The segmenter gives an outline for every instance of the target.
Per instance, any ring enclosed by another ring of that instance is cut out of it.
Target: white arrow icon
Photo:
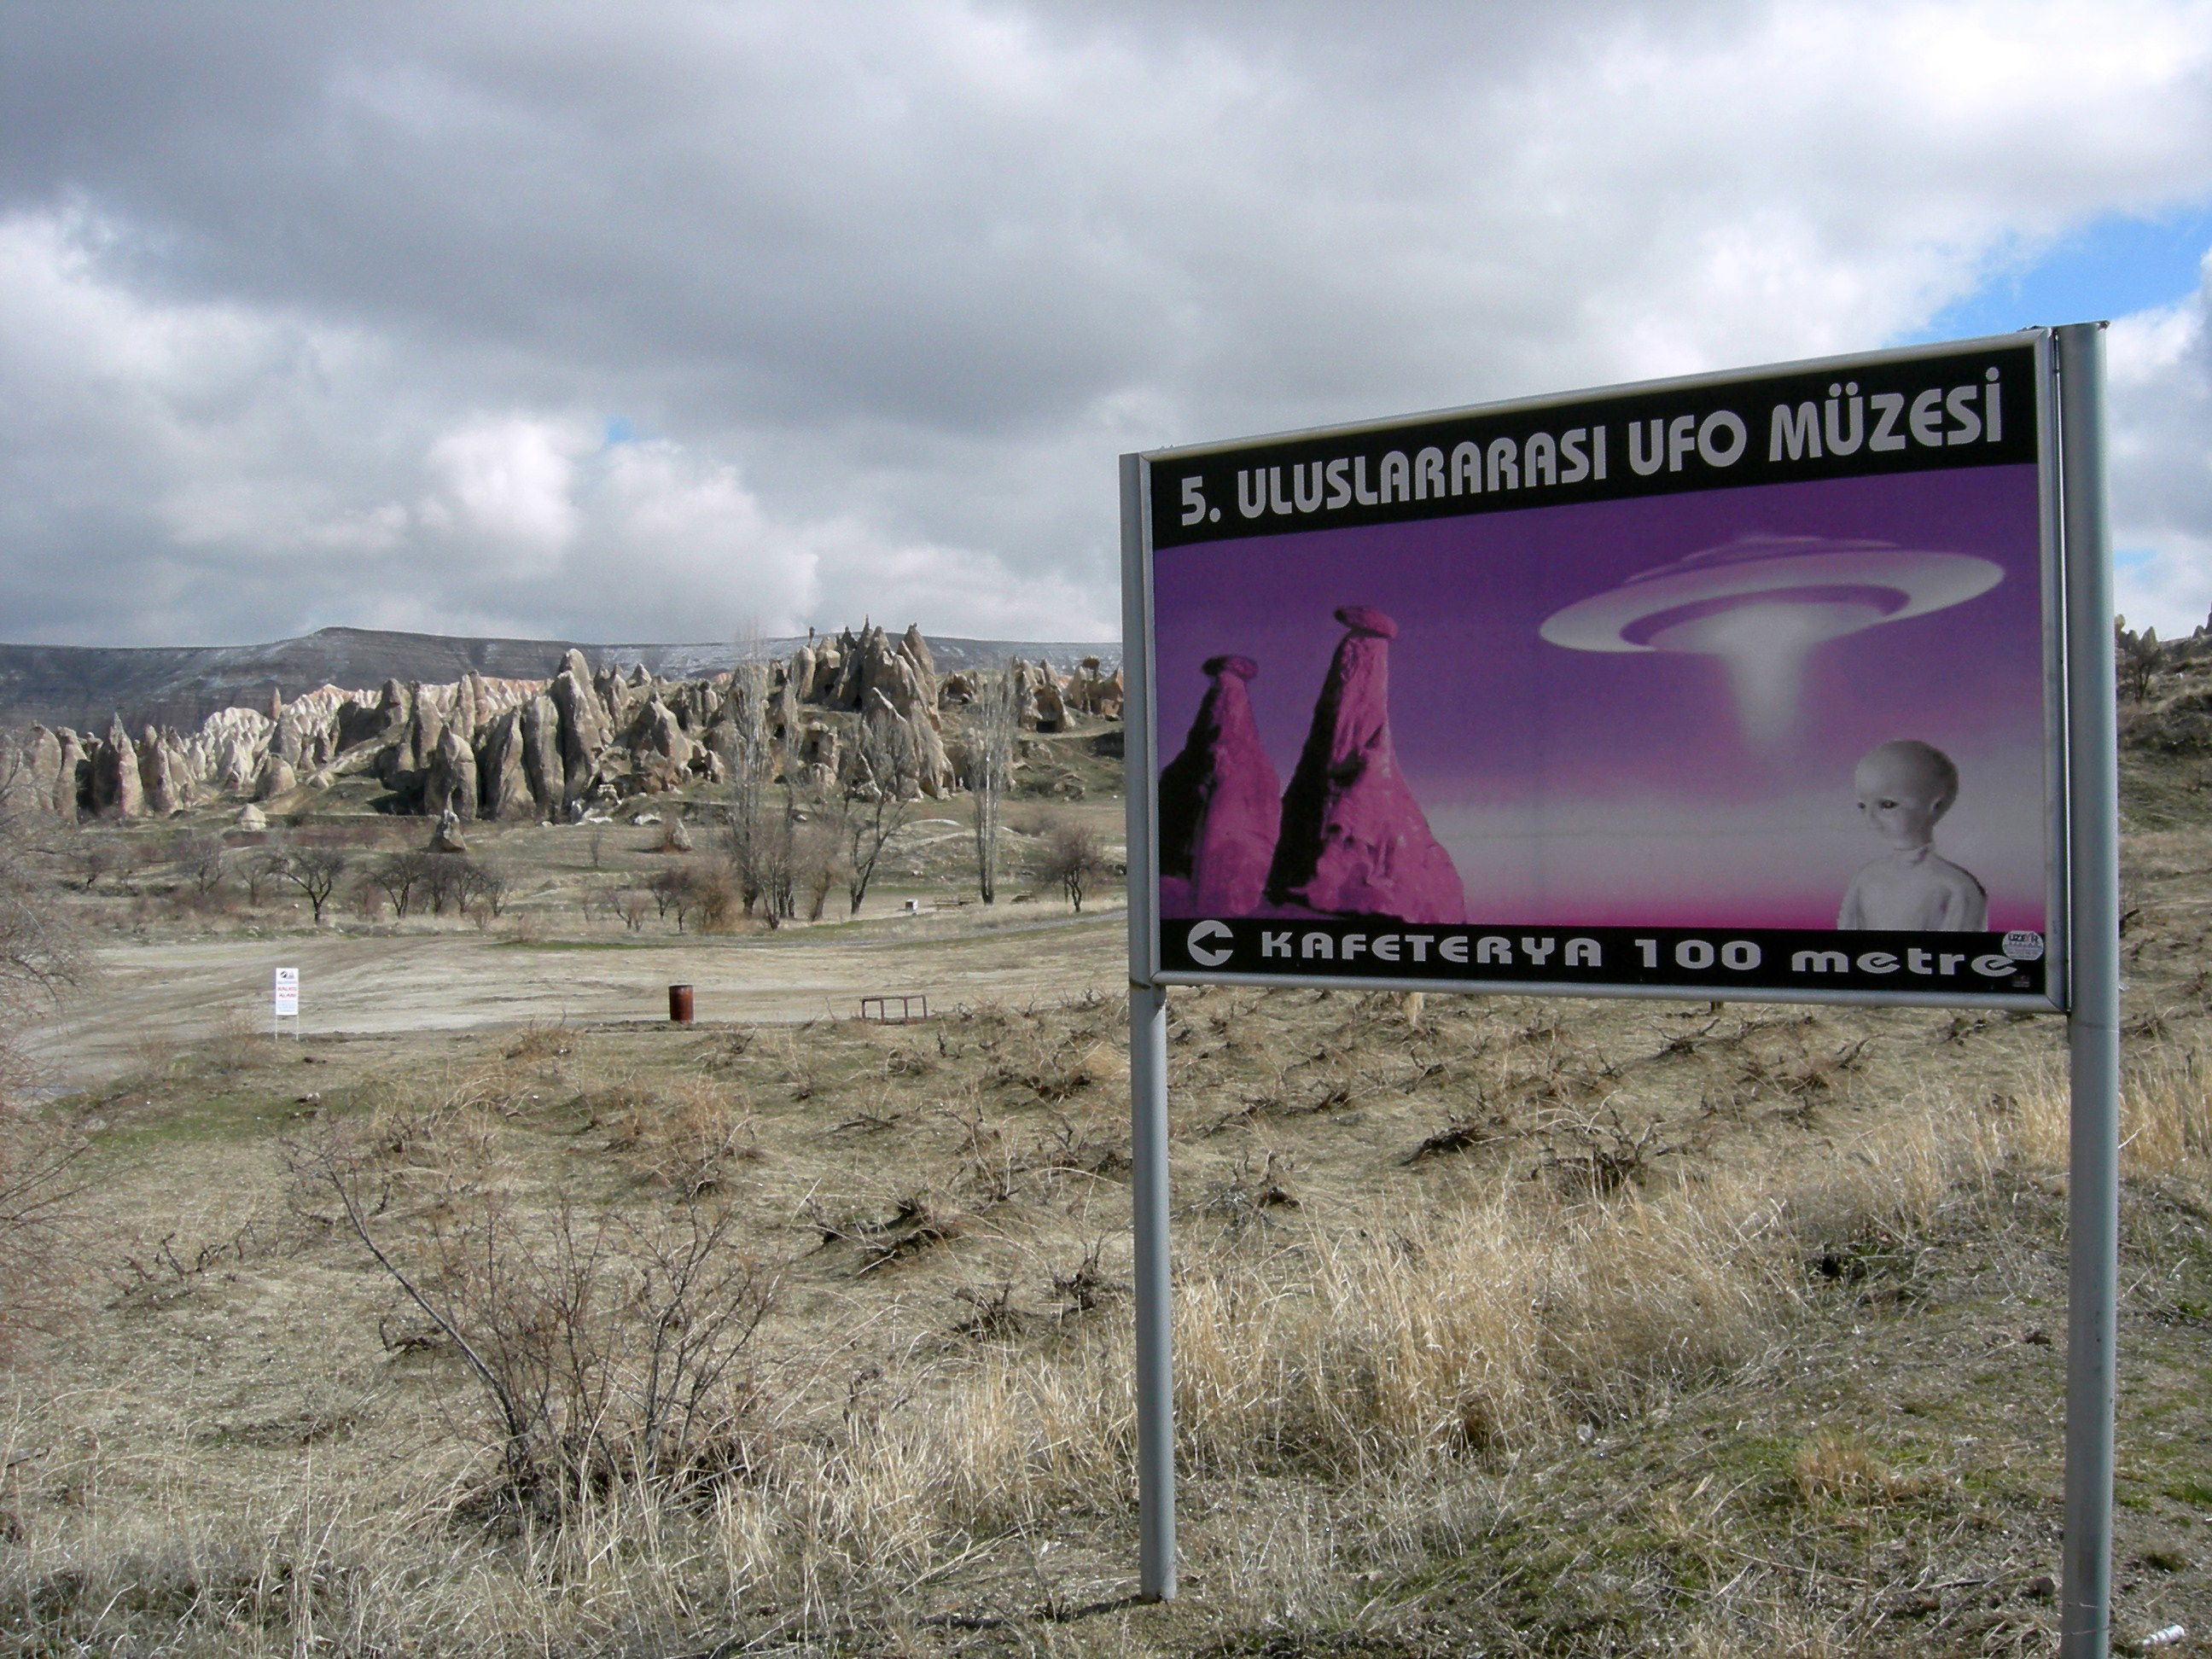
[[[1231,958],[1232,950],[1207,948],[1201,941],[1230,940],[1232,937],[1231,931],[1219,921],[1208,921],[1196,924],[1187,936],[1187,947],[1193,959],[1200,966],[1217,967],[1225,963]]]

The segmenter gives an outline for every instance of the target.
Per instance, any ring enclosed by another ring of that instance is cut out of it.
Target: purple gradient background
[[[1857,758],[1880,742],[1911,736],[1945,748],[1962,769],[1960,803],[1937,829],[1937,850],[1975,872],[1990,891],[1991,928],[2044,928],[2045,843],[2038,486],[2034,467],[2015,466],[1756,487],[1201,544],[1156,554],[1154,583],[1161,763],[1179,751],[1206,684],[1198,665],[1218,653],[1243,653],[1261,665],[1250,692],[1261,738],[1283,777],[1291,774],[1340,629],[1331,612],[1352,602],[1379,607],[1401,626],[1391,655],[1393,732],[1401,768],[1466,881],[1470,920],[1537,924],[1830,927],[1850,874],[1883,850],[1856,817],[1850,779]],[[1742,738],[1724,665],[1718,658],[1660,653],[1600,653],[1552,647],[1536,631],[1553,611],[1688,554],[1753,532],[1875,539],[1990,558],[2006,575],[1990,592],[1939,612],[1878,626],[1814,648],[1806,660],[1796,739],[1783,757],[1757,754]]]

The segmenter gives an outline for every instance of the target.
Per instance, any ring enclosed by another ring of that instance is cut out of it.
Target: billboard
[[[1130,716],[1149,737],[1132,745],[1139,934],[1158,981],[1288,982],[2052,1007],[2064,1006],[2063,680],[2050,337],[2036,332],[1146,454],[1133,570],[1146,622]]]

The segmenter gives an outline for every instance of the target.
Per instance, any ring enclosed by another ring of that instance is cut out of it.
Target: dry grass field
[[[271,966],[301,969],[306,1030],[352,1034],[454,1030],[494,1023],[605,1023],[660,1018],[669,982],[694,982],[702,1018],[784,1022],[853,1013],[864,994],[909,990],[1027,999],[1117,987],[1126,976],[1105,931],[1121,901],[1116,878],[1089,894],[1080,916],[1033,866],[1054,830],[1080,825],[1118,860],[1122,814],[1112,725],[1085,719],[1071,732],[1032,738],[1021,791],[1006,803],[999,902],[987,908],[975,898],[972,822],[966,800],[915,803],[887,847],[856,915],[840,875],[813,921],[803,916],[772,932],[736,915],[714,926],[673,899],[669,884],[714,871],[728,805],[721,790],[641,798],[611,823],[469,824],[468,860],[503,878],[498,912],[460,896],[416,895],[404,915],[374,879],[382,866],[419,852],[429,830],[422,819],[374,811],[373,781],[350,778],[259,834],[235,828],[234,808],[218,805],[169,822],[92,825],[54,836],[48,864],[64,910],[82,928],[99,972],[20,1036],[52,1086],[81,1087],[266,1016]],[[253,879],[253,864],[277,840],[333,847],[347,862],[319,927],[298,890],[280,878]],[[206,891],[196,877],[204,849],[226,842],[218,881]],[[672,848],[667,823],[685,815],[691,850]]]
[[[1128,1356],[1124,1007],[1097,989],[961,992],[957,972],[926,1024],[567,1022],[270,1040],[239,1028],[169,1050],[57,1105],[82,1138],[68,1316],[0,1374],[0,1650],[26,1654],[1923,1655],[2045,1653],[2054,1644],[2064,1316],[2063,1030],[2057,1022],[1978,1014],[1211,991],[1175,994],[1170,1015],[1183,1598],[1136,1606]],[[2202,1060],[2212,1016],[2212,842],[2197,777],[2174,767],[2130,776],[2128,1073],[2118,1573],[2119,1633],[2212,1623],[2212,1126]],[[975,962],[1019,967],[1028,935],[972,940]],[[1110,976],[1115,936],[1084,932]]]

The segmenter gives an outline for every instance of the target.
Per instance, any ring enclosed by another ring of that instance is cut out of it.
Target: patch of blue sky
[[[2202,263],[2212,243],[2212,204],[2150,216],[2108,216],[2046,245],[2025,246],[1993,260],[1988,278],[1978,290],[1949,303],[1921,327],[1905,333],[1896,344],[2009,332],[2027,326],[2114,319],[2176,303],[2196,291],[2203,280]]]
[[[638,434],[633,422],[627,416],[615,416],[607,420],[604,432],[604,447],[610,447],[637,441]]]

